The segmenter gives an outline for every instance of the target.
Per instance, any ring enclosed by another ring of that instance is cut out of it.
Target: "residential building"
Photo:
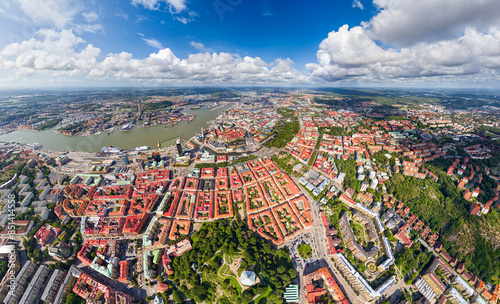
[[[441,295],[445,292],[446,288],[446,287],[437,277],[435,273],[431,272],[422,276],[422,279],[429,285],[436,295],[436,296],[440,296]]]
[[[463,298],[463,297],[458,290],[453,287],[451,287],[446,291],[445,296],[448,300],[449,301],[454,304],[468,304],[468,301]]]

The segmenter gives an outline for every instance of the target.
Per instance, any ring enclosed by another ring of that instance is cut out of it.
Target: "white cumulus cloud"
[[[14,66],[16,74],[29,75],[38,72],[49,72],[55,74],[75,75],[85,73],[93,67],[97,63],[96,59],[100,52],[99,49],[90,44],[83,46],[84,41],[79,37],[75,36],[71,30],[66,30],[58,31],[50,29],[43,29],[38,32],[39,40],[34,38],[18,43],[12,43],[6,46],[0,53],[5,59],[9,60],[9,65]]]
[[[465,83],[487,81],[499,81],[500,57],[500,0],[373,0],[374,5],[379,9],[371,19],[351,28],[346,25],[329,33],[327,38],[322,41],[316,55],[316,63],[307,64],[306,68],[315,79],[333,82],[371,83]]]
[[[159,7],[161,1],[162,3],[162,0],[132,0],[132,5],[138,6],[140,5],[148,9],[153,10],[157,10]]]
[[[165,1],[169,4],[169,8],[175,12],[176,13],[182,12],[182,11],[186,10],[186,0],[167,0]]]
[[[248,57],[240,58],[225,52],[215,53],[204,52],[190,55],[183,59],[176,56],[170,48],[160,48],[162,44],[153,39],[148,39],[140,34],[143,40],[160,49],[145,58],[135,58],[131,53],[125,52],[107,54],[103,60],[97,60],[101,50],[89,44],[69,30],[41,29],[35,37],[19,43],[11,43],[0,51],[0,66],[4,71],[23,79],[46,77],[47,81],[54,77],[66,76],[68,81],[77,79],[69,76],[83,76],[93,79],[101,79],[109,82],[127,80],[133,82],[173,83],[192,84],[257,84],[304,83],[308,82],[308,78],[294,69],[292,59],[277,59],[272,62],[267,62],[258,57]]]
[[[228,53],[206,53],[191,54],[185,59],[179,58],[168,47],[143,59],[134,59],[131,53],[109,54],[101,63],[97,65],[93,73],[116,77],[122,79],[150,80],[156,82],[179,82],[196,84],[200,83],[223,84],[254,84],[285,83],[289,82],[298,83],[303,83],[308,81],[306,77],[293,69],[293,62],[289,59],[279,59],[271,63],[267,63],[259,57],[252,57],[238,58]]]
[[[317,63],[306,65],[311,75],[327,81],[344,81],[348,80],[366,82],[393,81],[400,81],[406,79],[429,79],[429,77],[457,77],[475,75],[480,79],[484,76],[489,77],[496,75],[500,66],[500,31],[494,28],[487,33],[482,33],[473,28],[467,28],[462,36],[455,39],[449,39],[436,42],[421,42],[412,46],[396,50],[389,48],[385,49],[375,43],[364,28],[359,26],[349,29],[346,24],[336,32],[331,32],[321,44],[317,53]]]
[[[374,5],[379,8],[379,12],[367,22],[362,23],[372,38],[380,40],[384,42],[401,46],[406,46],[425,41],[436,41],[453,38],[461,35],[466,27],[474,27],[483,32],[487,31],[492,27],[500,27],[500,1],[496,0],[421,0],[417,1],[411,0],[373,0]]]

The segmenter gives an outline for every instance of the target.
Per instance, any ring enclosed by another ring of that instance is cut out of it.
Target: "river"
[[[162,146],[171,145],[179,136],[188,139],[200,132],[202,127],[207,129],[208,125],[207,122],[213,120],[223,111],[228,108],[228,106],[212,111],[208,106],[204,106],[197,110],[184,109],[182,112],[188,114],[195,113],[197,116],[190,122],[184,120],[172,127],[168,124],[144,128],[138,123],[136,128],[130,131],[120,132],[118,126],[113,133],[104,132],[100,135],[80,136],[66,136],[54,132],[54,128],[59,128],[59,126],[48,130],[40,131],[27,131],[19,130],[0,136],[0,142],[7,142],[12,141],[29,144],[35,143],[39,143],[46,149],[55,151],[61,149],[65,150],[89,152],[96,152],[100,151],[102,147],[108,146],[119,147],[123,149],[131,149],[140,146],[148,146],[155,149],[157,142],[162,142]]]

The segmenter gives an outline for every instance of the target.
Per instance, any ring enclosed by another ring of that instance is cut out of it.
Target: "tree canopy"
[[[257,237],[253,232],[247,229],[244,222],[220,220],[203,224],[199,231],[195,232],[191,238],[193,249],[174,259],[173,263],[174,273],[172,280],[180,289],[185,296],[198,302],[212,302],[216,300],[224,302],[224,297],[217,298],[217,292],[219,288],[223,290],[230,303],[245,303],[255,295],[265,291],[261,285],[255,285],[241,293],[241,289],[234,276],[224,280],[214,279],[219,276],[222,264],[222,255],[235,257],[240,255],[247,266],[255,265],[254,271],[262,281],[278,290],[291,283],[292,279],[296,277],[296,273],[291,262],[289,254],[285,249],[276,250],[270,243]],[[199,272],[203,273],[200,278]]]

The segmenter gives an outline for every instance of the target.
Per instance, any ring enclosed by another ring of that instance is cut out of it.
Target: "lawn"
[[[303,243],[299,245],[298,250],[300,256],[305,259],[311,257],[312,253],[312,247],[305,243]]]
[[[351,221],[351,226],[353,230],[353,232],[358,242],[364,246],[366,246],[366,242],[364,229],[359,223]]]
[[[272,290],[272,289],[268,284],[267,289],[267,290],[256,298],[255,299],[253,302],[254,304],[258,304],[261,299],[267,297]]]
[[[224,264],[219,271],[219,273],[223,275],[224,277],[228,276],[229,268],[228,264]]]
[[[235,274],[230,270],[228,265],[226,264],[224,264],[219,271],[219,277],[221,277],[223,279],[229,279],[234,286],[238,291],[241,296],[242,288],[237,279],[236,278]]]
[[[368,267],[369,271],[373,273],[376,272],[377,269],[375,264],[374,263],[370,263],[369,265],[368,263]]]
[[[237,280],[234,276],[230,276],[228,277],[231,282],[232,285],[236,288],[237,288],[239,294],[241,295],[242,291],[242,287],[241,286]]]

